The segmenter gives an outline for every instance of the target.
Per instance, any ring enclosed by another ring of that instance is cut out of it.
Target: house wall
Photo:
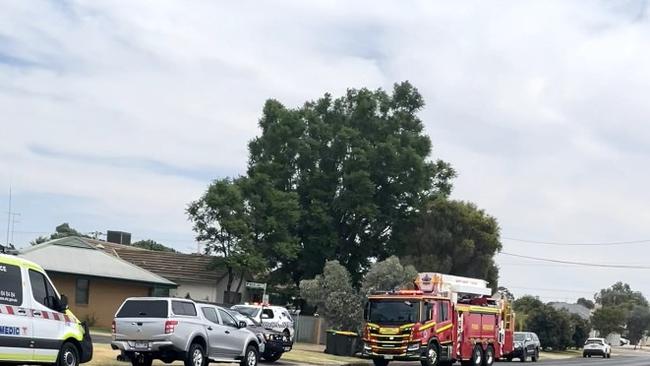
[[[118,308],[126,298],[130,297],[149,296],[151,287],[150,285],[140,284],[117,280],[85,277],[73,275],[55,274],[48,273],[54,284],[60,293],[67,296],[70,309],[81,321],[95,318],[94,326],[110,328],[114,316]],[[76,282],[76,278],[85,278],[89,279],[89,297],[87,305],[82,305],[76,304],[75,298]]]
[[[186,282],[174,281],[178,284],[178,288],[170,290],[170,296],[175,297],[184,298],[188,296],[188,293],[191,299],[199,301],[217,302],[217,288],[213,285],[202,283],[198,283]]]
[[[173,280],[174,282],[178,284],[178,288],[170,290],[170,296],[174,297],[185,298],[188,294],[194,300],[211,302],[220,304],[224,303],[224,293],[227,288],[227,278],[225,278],[217,284],[204,283]],[[242,294],[242,301],[246,301],[246,292],[245,285],[243,282],[239,292]],[[231,291],[235,291],[239,282],[239,278],[237,276],[233,281]]]

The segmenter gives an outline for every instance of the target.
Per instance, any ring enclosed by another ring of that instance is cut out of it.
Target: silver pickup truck
[[[167,363],[182,360],[186,366],[204,366],[211,362],[240,362],[242,366],[256,366],[260,355],[264,350],[264,341],[247,329],[245,323],[236,321],[228,312],[217,306],[196,303],[190,300],[171,298],[128,298],[116,313],[112,328],[113,338],[111,345],[113,349],[122,351],[117,360],[129,362],[134,366],[150,366],[155,358]]]

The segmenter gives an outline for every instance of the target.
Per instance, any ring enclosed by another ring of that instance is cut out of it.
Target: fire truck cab
[[[364,327],[362,357],[372,359],[376,366],[387,366],[391,360],[402,361],[420,361],[423,366],[450,365],[459,360],[463,365],[490,366],[495,360],[512,351],[514,326],[514,315],[506,301],[490,298],[491,290],[484,280],[433,273],[420,273],[415,281],[415,290],[403,290],[387,292],[376,292],[369,296],[364,312],[365,323]]]

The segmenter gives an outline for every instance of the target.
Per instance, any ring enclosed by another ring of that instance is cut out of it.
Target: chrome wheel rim
[[[482,363],[481,356],[481,351],[477,348],[475,351],[475,365],[480,365]]]
[[[76,366],[76,361],[75,356],[72,351],[66,350],[63,355],[63,360],[65,365],[68,366]]]
[[[435,349],[433,348],[429,348],[428,353],[428,358],[430,362],[430,363],[435,364],[437,359],[437,353]]]
[[[192,358],[194,366],[203,366],[203,355],[201,351],[202,350],[196,349],[193,354]]]
[[[257,364],[256,355],[254,351],[252,350],[248,352],[247,363],[248,366],[256,366]]]
[[[486,361],[488,365],[490,365],[494,362],[493,351],[492,353],[491,349],[488,349],[487,355],[486,357]]]

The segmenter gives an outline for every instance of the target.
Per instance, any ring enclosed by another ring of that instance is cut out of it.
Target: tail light
[[[169,334],[174,333],[175,329],[178,324],[178,321],[174,320],[169,320],[165,322],[165,334]]]
[[[116,334],[116,324],[115,320],[112,321],[111,330],[112,334]]]

